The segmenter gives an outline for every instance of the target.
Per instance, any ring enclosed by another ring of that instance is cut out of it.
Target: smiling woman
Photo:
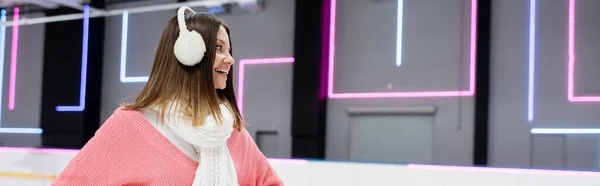
[[[141,109],[156,106],[165,111],[171,101],[178,100],[181,104],[181,112],[192,119],[195,126],[203,125],[204,119],[209,115],[214,115],[219,121],[223,117],[220,112],[220,103],[226,104],[233,111],[235,120],[234,125],[236,129],[241,130],[242,120],[237,108],[232,79],[233,73],[227,73],[234,62],[232,58],[228,27],[219,19],[209,14],[199,13],[192,16],[186,16],[184,20],[172,19],[168,24],[160,40],[148,82],[134,103],[125,107],[132,109]],[[178,22],[187,25],[180,28]],[[160,112],[161,118],[164,117],[164,113]],[[184,30],[181,34],[179,30]]]
[[[135,101],[116,110],[57,178],[53,185],[124,185],[133,184],[156,185],[190,185],[197,186],[220,185],[228,186],[239,185],[264,185],[275,186],[283,184],[249,134],[244,128],[234,94],[232,66],[235,62],[233,58],[228,26],[215,16],[205,13],[195,13],[190,7],[181,7],[176,15],[169,20],[159,41],[152,69],[147,83]]]
[[[235,61],[232,56],[231,49],[228,32],[225,26],[221,25],[217,34],[216,57],[215,55],[214,67],[215,71],[214,76],[214,80],[215,88],[220,89],[225,89],[227,86],[227,77],[231,68]]]

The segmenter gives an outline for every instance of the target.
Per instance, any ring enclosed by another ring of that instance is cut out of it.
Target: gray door
[[[433,139],[434,109],[424,109],[432,111],[426,111],[416,108],[411,109],[404,107],[400,109],[364,109],[350,113],[349,156],[351,161],[375,162],[398,163],[431,163],[433,156]]]

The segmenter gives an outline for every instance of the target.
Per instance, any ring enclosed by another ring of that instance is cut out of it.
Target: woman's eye
[[[222,46],[221,45],[217,45],[217,47],[216,47],[218,51],[221,51],[222,50]]]

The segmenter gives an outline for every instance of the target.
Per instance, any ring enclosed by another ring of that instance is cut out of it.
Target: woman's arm
[[[257,181],[256,185],[267,186],[282,186],[284,185],[282,181],[276,173],[272,168],[266,158],[265,158],[260,160],[259,159],[260,163],[258,170]]]
[[[89,176],[86,169],[80,164],[79,160],[75,159],[73,159],[52,184],[52,186],[93,186],[92,181]]]
[[[244,151],[242,153],[246,162],[244,163],[252,170],[246,170],[250,177],[252,178],[248,178],[254,183],[245,183],[242,185],[268,186],[280,186],[284,185],[282,181],[274,170],[273,170],[264,154],[262,153],[249,133],[244,129],[239,135],[240,140],[245,147]]]

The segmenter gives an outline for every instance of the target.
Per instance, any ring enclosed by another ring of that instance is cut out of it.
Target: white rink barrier
[[[462,167],[422,165],[381,164],[296,160],[270,159],[270,163],[284,181],[286,186],[327,186],[332,185],[355,186],[391,185],[408,186],[548,186],[600,186],[600,172],[591,172],[521,169]],[[19,148],[0,148],[0,186],[45,186],[50,184],[78,151],[74,150],[66,150]]]

